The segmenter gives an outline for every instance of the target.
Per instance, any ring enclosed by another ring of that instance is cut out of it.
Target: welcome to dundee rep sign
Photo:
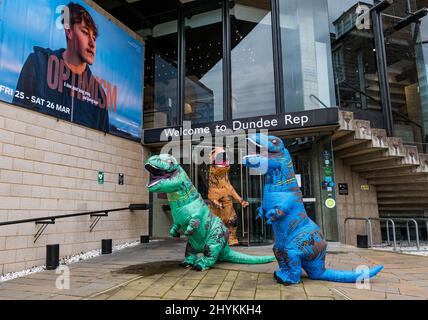
[[[142,118],[144,45],[91,7],[82,0],[14,0],[0,2],[0,100],[105,132],[137,140],[141,139]]]
[[[151,129],[143,130],[143,140],[145,144],[164,142],[183,139],[190,139],[194,137],[205,136],[218,136],[242,133],[251,130],[261,130],[276,131],[326,126],[338,124],[339,120],[337,108],[315,110],[271,116],[266,116],[235,120],[228,122],[214,123],[210,124],[193,126],[189,125],[185,125],[182,127],[175,127],[159,129]]]

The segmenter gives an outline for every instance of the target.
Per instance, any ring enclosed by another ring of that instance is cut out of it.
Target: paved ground
[[[125,299],[145,300],[150,299],[183,299],[260,300],[264,299],[271,300],[338,300],[419,299],[428,300],[428,257],[415,256],[379,251],[358,249],[347,246],[331,244],[327,258],[328,267],[349,270],[361,265],[371,266],[382,263],[386,269],[370,283],[370,289],[357,289],[355,284],[342,284],[308,280],[304,277],[301,284],[287,287],[276,284],[271,273],[277,268],[276,262],[270,264],[253,266],[222,263],[210,270],[201,273],[176,266],[183,256],[185,243],[181,240],[169,240],[153,242],[122,250],[111,255],[103,256],[70,265],[70,289],[57,289],[56,285],[59,275],[52,271],[46,271],[0,284],[0,300],[16,299],[35,300],[69,300],[90,299],[99,300],[112,299],[116,300]],[[238,248],[239,251],[254,254],[270,255],[272,251],[271,246],[255,248]]]

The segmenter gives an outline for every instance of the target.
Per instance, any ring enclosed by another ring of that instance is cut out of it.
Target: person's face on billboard
[[[80,59],[82,63],[86,63],[90,65],[93,64],[96,52],[96,38],[93,31],[87,27],[85,21],[80,22],[82,23],[75,24],[71,30],[70,35],[70,39],[71,45],[69,49],[73,50]]]

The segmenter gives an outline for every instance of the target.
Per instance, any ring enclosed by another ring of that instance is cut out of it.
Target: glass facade
[[[201,8],[200,12],[186,19],[185,24],[185,38],[186,64],[184,118],[185,121],[192,121],[193,124],[206,123],[223,120],[223,53],[222,30],[222,4],[218,2],[215,8],[210,7],[208,12]]]
[[[144,128],[154,128],[172,126],[178,124],[178,98],[177,94],[178,90],[178,39],[177,20],[171,20],[155,26],[149,30],[146,30],[146,46],[145,59],[144,82]]]
[[[420,68],[420,63],[423,58],[419,53],[420,46],[419,45],[421,37],[419,24],[411,24],[397,30],[393,29],[399,20],[405,18],[411,9],[410,5],[417,3],[414,1],[396,1],[385,13],[383,20],[383,26],[384,32],[387,36],[385,43],[386,47],[389,85],[394,124],[394,135],[402,138],[405,143],[416,144],[420,146],[425,142],[425,137],[422,112],[423,108],[423,82],[426,78],[425,68]]]
[[[237,0],[231,1],[195,2],[178,10],[174,20],[164,21],[150,30],[151,34],[147,43],[146,72],[145,128],[161,128],[182,125],[186,120],[196,125],[247,118],[322,109],[335,106],[335,95],[327,0],[251,0]],[[337,241],[339,237],[336,209],[327,209],[323,204],[326,199],[334,196],[330,190],[322,191],[323,175],[323,161],[319,159],[327,149],[331,153],[330,137],[324,138],[325,146],[318,147],[316,137],[283,140],[292,154],[303,193],[305,206],[309,216],[322,227],[328,240]],[[270,243],[274,240],[271,227],[256,218],[263,196],[264,177],[251,175],[245,167],[237,163],[230,167],[230,180],[236,190],[250,204],[248,208],[243,208],[237,203],[233,204],[238,217],[238,237],[241,244],[248,245]],[[167,201],[164,195],[153,195],[154,215],[154,222],[157,237],[168,236],[168,231],[162,225],[169,225],[171,219]],[[208,166],[193,162],[185,168],[203,198],[207,199]],[[235,146],[224,146],[234,159],[242,159],[248,150]],[[191,146],[189,159],[212,150],[212,145]]]
[[[381,14],[381,27],[384,35],[385,57],[376,48],[374,38],[379,31],[374,28],[370,20],[367,28],[357,28],[357,8],[361,3],[357,1],[340,2],[329,0],[329,10],[331,25],[331,29],[335,34],[332,47],[338,105],[342,109],[354,112],[355,118],[359,119],[370,120],[373,127],[387,129],[388,125],[385,119],[385,115],[388,102],[382,99],[381,92],[387,90],[392,114],[391,135],[402,138],[404,143],[418,146],[419,152],[426,152],[428,113],[427,86],[427,73],[426,68],[427,62],[426,45],[428,18],[424,17],[420,20],[411,21],[404,23],[410,12],[414,13],[428,5],[427,1],[413,0],[397,0]],[[378,68],[380,59],[385,59],[387,83],[383,83],[379,78]],[[372,1],[365,4],[369,7],[373,5]],[[338,3],[339,8],[331,6]]]
[[[419,37],[415,47],[416,51],[416,59],[418,73],[419,83],[421,111],[421,119],[420,123],[423,127],[424,133],[424,151],[428,153],[427,143],[428,145],[428,19],[426,16],[421,22],[419,32]],[[428,5],[427,1],[421,1],[422,3],[417,5],[419,9]]]
[[[209,2],[197,1],[176,10],[174,20],[168,10],[166,20],[146,31],[147,47],[145,74],[144,129],[159,128],[183,124],[183,121],[191,121],[194,125],[276,114],[334,107],[336,106],[329,29],[327,0],[284,0],[241,0],[229,1],[223,0]],[[183,72],[179,69],[184,65]]]
[[[272,18],[270,1],[266,0],[250,1],[241,0],[232,2],[231,15],[231,36],[232,50],[231,54],[232,76],[232,100],[231,102],[233,119],[263,115],[272,115],[276,113],[272,34]]]
[[[284,81],[285,112],[295,112],[334,106],[334,90],[331,53],[330,35],[328,25],[329,18],[326,0],[288,0],[279,2],[281,34],[282,54]]]

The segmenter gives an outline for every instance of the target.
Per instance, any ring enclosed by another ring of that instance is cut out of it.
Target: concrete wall
[[[139,143],[127,140],[63,121],[57,121],[55,118],[0,102],[0,222],[79,212],[126,207],[131,203],[145,203],[149,201],[148,193],[145,187],[147,176],[143,167],[143,161],[147,158],[148,154]],[[83,217],[60,220],[54,225],[49,225],[45,232],[37,242],[33,243],[38,227],[33,223],[0,227],[0,274],[16,271],[45,263],[45,244],[60,244],[60,257],[100,248],[101,239],[113,239],[113,245],[139,239],[140,235],[148,235],[148,213],[144,211],[134,213],[126,212],[111,213],[108,218],[102,218],[92,233],[88,231],[93,218]],[[105,185],[99,185],[97,178],[100,170],[105,172]],[[118,185],[118,173],[125,173],[125,186]]]
[[[349,196],[339,195],[339,191],[336,189],[340,231],[340,241],[344,243],[344,220],[348,217],[379,217],[376,189],[372,184],[369,191],[361,191],[361,185],[367,185],[367,180],[360,177],[357,173],[353,172],[349,166],[344,165],[342,159],[335,159],[335,176],[337,184],[342,183],[347,183],[349,190]],[[356,245],[356,238],[357,234],[366,234],[364,221],[350,221],[348,224],[348,244]],[[379,222],[373,222],[373,240],[375,244],[380,242],[381,236]]]

